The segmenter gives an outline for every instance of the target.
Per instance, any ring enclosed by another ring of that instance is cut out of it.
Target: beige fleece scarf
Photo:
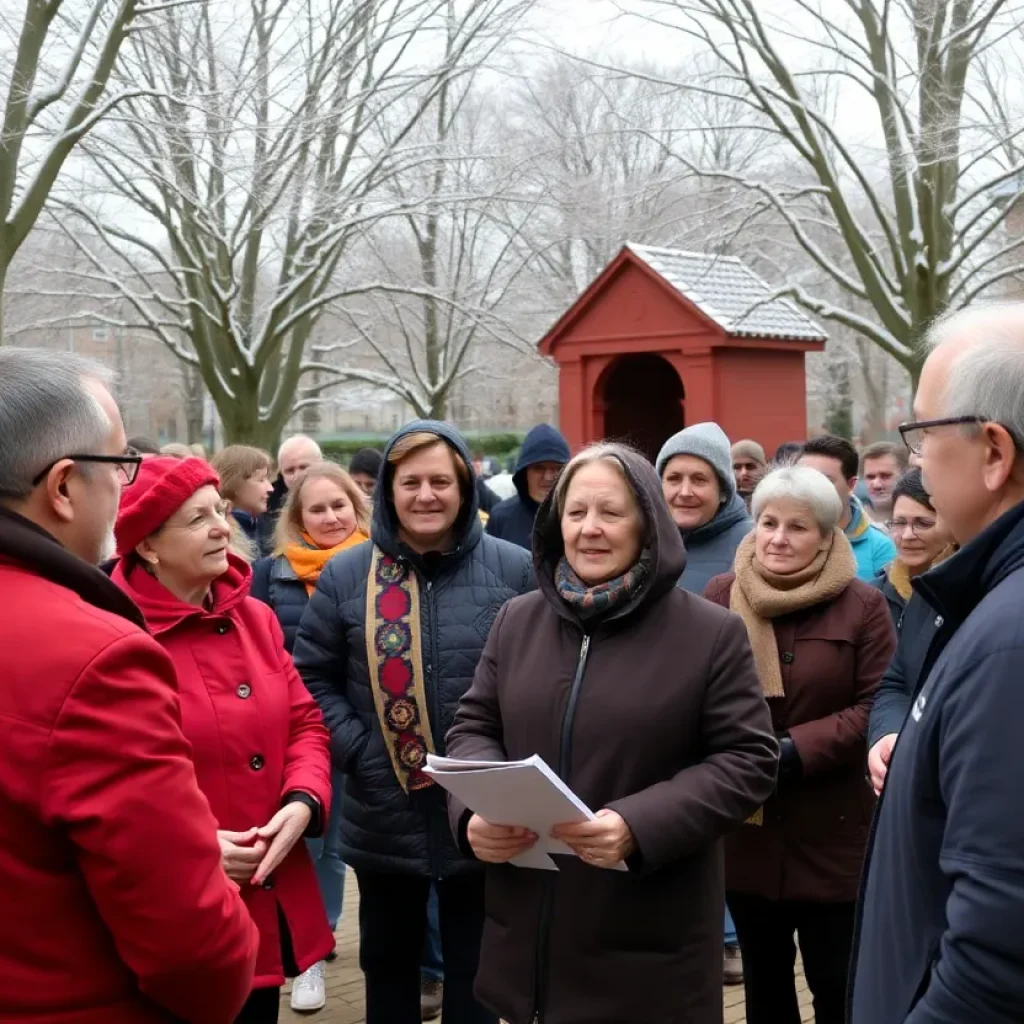
[[[857,569],[855,557],[849,541],[841,529],[835,528],[829,547],[819,553],[807,567],[795,573],[779,575],[765,568],[755,558],[755,532],[748,535],[738,547],[734,564],[735,582],[731,589],[730,608],[741,616],[747,629],[764,695],[770,699],[784,696],[778,649],[772,620],[788,614],[826,602],[841,594],[856,576]]]

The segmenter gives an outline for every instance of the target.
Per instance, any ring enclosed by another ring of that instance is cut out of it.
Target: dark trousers
[[[236,1018],[234,1024],[277,1024],[279,1017],[280,995],[280,987],[256,989],[251,993],[241,1012]]]
[[[428,878],[356,870],[359,889],[360,963],[365,978],[366,1024],[420,1024],[421,961],[427,926],[427,906],[432,883]],[[477,970],[484,915],[484,881],[482,872],[436,881],[444,975],[442,1018],[446,1024],[497,1024],[497,1017],[479,1005],[471,993]]]
[[[798,940],[806,979],[812,995],[816,1024],[844,1024],[846,995],[853,937],[855,904],[851,903],[829,904],[792,901],[771,901],[758,896],[730,891],[727,895],[728,905],[735,922],[739,944],[742,951],[747,1024],[800,1024],[794,972],[796,952],[794,932]]]

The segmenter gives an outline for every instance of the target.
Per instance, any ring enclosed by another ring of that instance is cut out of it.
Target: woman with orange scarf
[[[285,647],[291,652],[301,618],[324,565],[339,552],[369,540],[369,510],[366,497],[345,470],[333,463],[323,462],[311,466],[294,484],[279,518],[275,539],[275,554],[255,564],[251,594],[274,609],[285,636]],[[337,787],[323,838],[307,840],[313,858],[329,924],[334,931],[341,916],[345,867],[338,849],[341,778],[334,779]],[[292,1009],[311,1013],[326,1004],[324,964],[320,962],[295,979],[291,999]]]

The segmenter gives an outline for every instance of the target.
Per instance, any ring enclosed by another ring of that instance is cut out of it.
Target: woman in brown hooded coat
[[[539,591],[507,602],[493,625],[472,686],[463,699],[448,741],[449,756],[473,759],[517,759],[538,753],[598,816],[596,821],[555,831],[580,856],[559,858],[558,873],[519,868],[506,863],[535,841],[512,823],[487,823],[453,802],[452,822],[463,848],[488,863],[485,926],[476,991],[478,999],[513,1024],[721,1024],[722,1014],[723,879],[721,837],[760,807],[773,788],[777,749],[741,619],[674,586],[685,564],[684,546],[662,498],[660,483],[650,463],[624,446],[602,443],[572,459],[538,514],[533,544]],[[609,870],[625,859],[629,872]]]
[[[760,812],[726,841],[726,880],[729,904],[743,953],[747,1024],[801,1024],[794,975],[796,933],[813,999],[816,1024],[843,1024],[857,889],[875,800],[865,778],[865,735],[873,696],[894,649],[894,633],[884,598],[878,590],[857,579],[855,554],[838,524],[843,508],[832,483],[815,469],[798,467],[779,469],[761,481],[751,500],[756,529],[738,548],[733,572],[711,580],[705,596],[742,615],[780,746],[779,786]]]

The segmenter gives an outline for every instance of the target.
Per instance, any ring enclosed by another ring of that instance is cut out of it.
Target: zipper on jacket
[[[541,1024],[543,1013],[546,1007],[548,980],[548,948],[553,911],[554,879],[549,877],[544,879],[544,886],[538,930],[536,965],[535,1002],[532,1024]],[[591,645],[591,636],[585,633],[582,642],[573,679],[562,722],[557,773],[564,782],[568,776],[571,759],[573,724],[580,691]]]

